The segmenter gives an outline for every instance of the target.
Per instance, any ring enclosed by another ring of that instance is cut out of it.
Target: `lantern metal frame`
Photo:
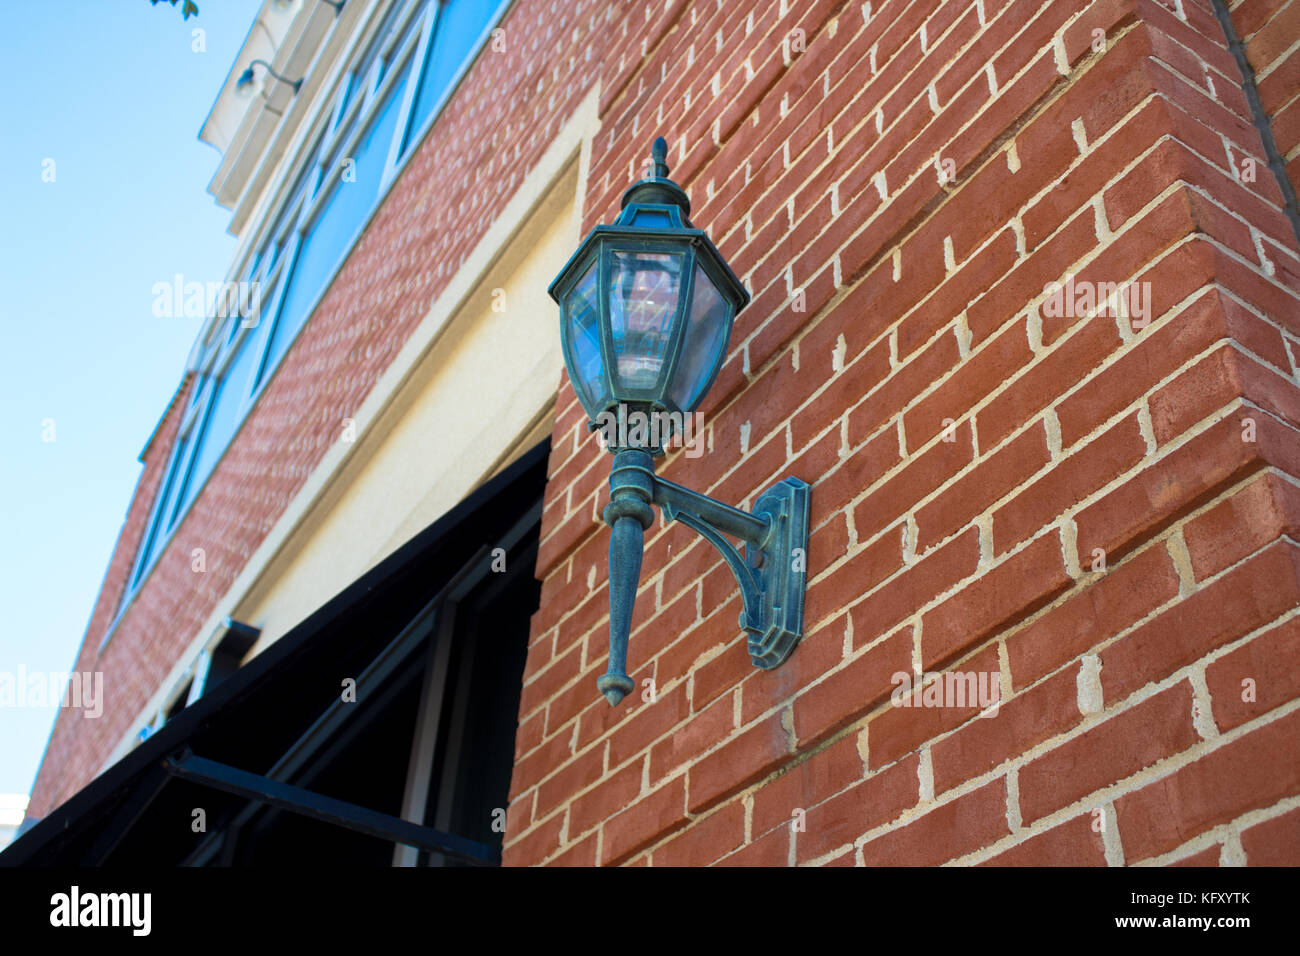
[[[691,413],[711,388],[727,355],[733,320],[751,298],[704,231],[690,225],[688,195],[668,177],[665,140],[659,138],[652,147],[652,175],[630,186],[623,198],[622,212],[615,224],[594,226],[547,291],[560,307],[562,352],[568,373],[594,431],[602,414],[630,406],[648,413]],[[770,670],[785,662],[802,637],[809,518],[810,486],[796,477],[786,477],[759,495],[749,513],[655,475],[654,458],[665,454],[661,442],[637,447],[611,446],[610,500],[602,516],[611,529],[609,560],[610,648],[608,671],[597,680],[598,690],[615,706],[636,686],[626,672],[628,643],[644,547],[644,534],[654,520],[653,505],[658,505],[666,522],[675,520],[697,532],[719,552],[737,580],[744,604],[738,622],[746,637],[752,664]],[[654,388],[625,388],[617,373],[609,297],[615,252],[680,254],[682,265],[669,340]],[[681,408],[669,392],[680,362],[693,300],[696,264],[731,308],[713,364]],[[603,395],[592,395],[575,363],[568,299],[593,266]],[[740,540],[738,548],[727,536]]]
[[[749,293],[704,231],[693,227],[689,220],[690,201],[685,192],[667,177],[666,146],[661,137],[652,148],[652,175],[632,185],[623,197],[621,214],[614,224],[595,226],[549,286],[549,294],[560,305],[564,319],[565,300],[595,264],[597,321],[602,359],[603,410],[615,409],[620,405],[642,406],[658,412],[687,412],[667,393],[682,357],[687,324],[685,311],[692,306],[695,289],[695,266],[699,266],[731,307],[732,319],[750,302]],[[615,356],[609,298],[615,253],[679,255],[680,259],[678,301],[671,322],[672,335],[654,386],[646,388],[625,387],[608,359]],[[561,321],[562,352],[571,381],[589,414],[598,396],[585,394],[586,384],[574,364],[571,322]],[[714,384],[730,341],[731,321],[727,322],[723,341],[709,371],[693,397],[696,405]]]

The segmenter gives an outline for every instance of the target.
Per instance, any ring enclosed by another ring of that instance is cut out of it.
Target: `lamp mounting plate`
[[[753,511],[756,517],[766,516],[771,522],[769,537],[762,550],[746,543],[745,560],[759,585],[760,621],[747,621],[748,611],[742,614],[741,625],[747,632],[748,648],[753,665],[768,670],[779,665],[786,659],[802,637],[809,517],[809,484],[799,479],[788,476],[757,498]]]

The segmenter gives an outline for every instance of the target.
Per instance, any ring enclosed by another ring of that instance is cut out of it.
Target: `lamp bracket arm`
[[[656,501],[660,506],[666,520],[676,520],[697,532],[717,550],[733,572],[741,591],[744,611],[740,623],[744,630],[758,632],[762,626],[761,583],[738,549],[722,536],[717,528],[706,518],[672,501],[670,494],[667,500],[656,495]]]
[[[761,551],[766,549],[772,528],[772,521],[765,516],[754,515],[655,475],[653,501],[663,509],[670,520],[682,514],[687,514],[705,523],[717,531],[740,539],[752,548]]]
[[[756,497],[751,514],[653,475],[650,500],[660,506],[666,520],[678,520],[695,530],[715,547],[729,565],[742,591],[744,608],[738,624],[747,633],[748,649],[753,663],[764,670],[780,666],[802,637],[805,580],[807,561],[810,485],[794,477],[786,477]],[[725,538],[723,534],[743,541],[743,552]]]

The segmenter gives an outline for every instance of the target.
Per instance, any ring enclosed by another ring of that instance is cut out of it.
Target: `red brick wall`
[[[592,0],[568,3],[559,8],[539,0],[518,0],[504,21],[505,49],[482,54],[396,184],[198,497],[100,656],[95,653],[115,614],[157,483],[157,472],[168,460],[177,423],[163,428],[150,451],[149,463],[78,656],[77,669],[103,671],[106,703],[103,717],[87,721],[70,711],[60,713],[34,788],[28,814],[41,817],[85,785],[96,773],[282,513],[429,308],[587,92],[614,37],[615,10]],[[191,551],[201,546],[206,552],[206,572],[191,571]]]
[[[805,638],[788,663],[771,673],[752,668],[736,625],[739,591],[717,555],[682,526],[651,526],[630,646],[630,674],[655,686],[612,710],[594,688],[607,663],[606,528],[598,522],[609,468],[566,381],[559,396],[538,574],[544,583],[525,675],[507,829],[506,864],[1065,863],[1111,865],[1153,859],[1300,863],[1300,667],[1298,633],[1300,248],[1248,106],[1244,82],[1209,0],[933,0],[756,4],[656,3],[632,7],[603,62],[602,115],[583,214],[586,227],[611,219],[655,132],[668,136],[673,174],[692,193],[695,224],[708,229],[755,297],[735,325],[730,356],[705,407],[710,453],[668,458],[661,474],[732,503],[745,503],[786,473],[813,482]],[[1070,274],[1082,282],[1149,282],[1152,321],[1142,329],[1109,315],[1067,319],[1043,314],[1043,287]],[[1002,694],[996,716],[976,717],[977,707],[893,707],[891,676],[939,670],[993,674]],[[1294,42],[1295,1],[1239,5],[1233,13],[1256,61]],[[1292,53],[1260,86],[1285,149],[1294,153]]]

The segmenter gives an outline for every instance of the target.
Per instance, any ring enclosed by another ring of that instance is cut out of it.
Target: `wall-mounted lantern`
[[[689,223],[690,199],[668,176],[666,141],[659,137],[652,147],[653,172],[626,190],[617,222],[594,227],[548,290],[560,307],[562,349],[569,376],[593,429],[602,428],[613,456],[610,501],[602,516],[610,526],[610,654],[608,670],[596,686],[614,706],[635,686],[626,673],[627,646],[641,565],[645,531],[653,521],[652,504],[660,506],[666,520],[677,520],[698,532],[723,555],[739,583],[744,605],[739,622],[747,637],[752,663],[763,669],[775,668],[787,658],[802,635],[810,486],[789,476],[759,496],[751,514],[655,476],[654,461],[684,417],[694,411],[710,388],[725,358],[734,317],[751,298],[706,234]],[[724,535],[743,541],[743,554]]]

